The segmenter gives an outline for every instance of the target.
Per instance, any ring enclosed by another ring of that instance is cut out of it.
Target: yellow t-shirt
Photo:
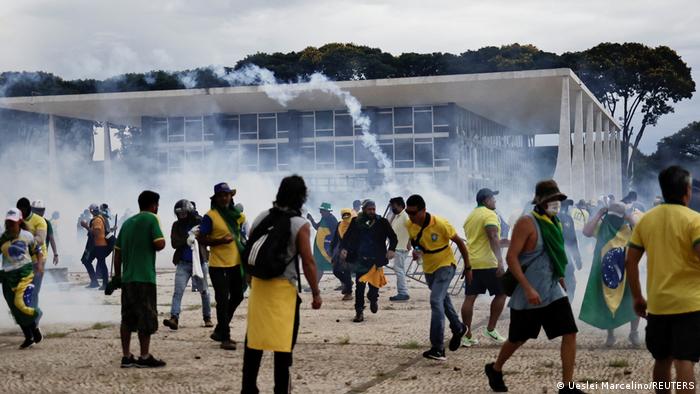
[[[700,214],[682,205],[670,204],[663,204],[648,211],[635,226],[633,234],[628,245],[638,249],[644,249],[647,254],[647,284],[648,312],[652,314],[665,315],[686,313],[700,311],[700,258],[695,254],[693,249],[700,241]]]
[[[43,231],[43,235],[40,240],[37,240],[41,247],[41,251],[43,256],[47,256],[46,233],[47,235],[48,227],[46,220],[42,217],[36,214],[32,213],[28,218],[24,220],[29,232],[36,237],[37,233]]]
[[[241,258],[235,239],[234,242],[210,247],[210,254],[209,267],[234,267],[240,264]],[[232,235],[224,219],[216,210],[210,210],[206,215],[211,219],[212,225],[210,236],[215,239],[222,238],[228,234]],[[247,220],[242,212],[238,220],[238,226],[242,225]]]
[[[456,264],[455,257],[450,246],[450,239],[457,235],[456,230],[447,220],[431,214],[431,219],[429,224],[424,230],[419,243],[422,249],[435,250],[448,246],[440,252],[431,254],[427,253],[423,253],[423,269],[425,273],[430,274],[434,272],[439,268]],[[406,224],[411,239],[415,239],[420,231],[421,226],[413,223],[407,219]]]
[[[466,237],[470,263],[473,270],[486,269],[494,269],[498,267],[498,261],[491,247],[488,235],[486,231],[486,227],[495,227],[500,238],[501,225],[500,227],[500,221],[496,212],[484,206],[479,206],[471,212],[465,221],[463,226]]]

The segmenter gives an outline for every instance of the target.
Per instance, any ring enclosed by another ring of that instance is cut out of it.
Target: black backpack
[[[297,258],[298,254],[287,260],[288,243],[291,236],[291,218],[298,215],[292,212],[284,211],[277,208],[271,208],[269,213],[255,228],[248,238],[242,258],[246,272],[255,277],[262,279],[269,279],[278,277],[282,275],[290,262],[297,261],[297,274],[299,270]]]

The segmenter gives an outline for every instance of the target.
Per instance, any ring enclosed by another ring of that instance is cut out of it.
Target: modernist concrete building
[[[592,200],[603,194],[621,195],[620,127],[570,69],[550,69],[529,71],[337,82],[337,86],[358,99],[371,122],[370,132],[376,136],[380,147],[392,164],[391,176],[408,181],[417,174],[430,175],[438,185],[445,185],[471,196],[480,187],[503,189],[523,187],[530,192],[532,185],[520,184],[529,163],[538,160],[532,153],[537,134],[558,134],[558,152],[554,177],[572,198]],[[375,158],[363,144],[361,132],[338,97],[301,83],[283,87],[296,96],[284,106],[269,97],[265,87],[255,86],[204,89],[7,98],[0,99],[0,108],[48,114],[49,161],[56,160],[54,116],[60,116],[98,121],[105,127],[120,125],[141,128],[147,137],[148,149],[160,172],[179,171],[186,167],[197,166],[210,156],[224,161],[231,171],[255,171],[281,175],[294,171],[304,174],[314,188],[338,190],[361,187],[381,181],[382,173]],[[111,150],[110,133],[104,133],[106,152]],[[109,176],[110,166],[108,154],[104,170]]]

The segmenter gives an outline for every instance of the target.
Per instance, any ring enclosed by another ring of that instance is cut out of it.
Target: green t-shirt
[[[156,278],[155,273],[156,251],[153,244],[156,241],[164,238],[157,215],[150,212],[142,212],[133,216],[123,223],[116,242],[115,248],[120,250],[121,255],[122,273],[121,279],[123,283],[136,282],[151,283],[156,284]]]

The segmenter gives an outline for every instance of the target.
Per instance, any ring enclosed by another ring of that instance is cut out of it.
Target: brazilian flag
[[[624,267],[625,253],[626,247],[632,233],[631,226],[621,217],[609,212],[602,220],[597,231],[595,248],[592,265],[580,313],[579,319],[595,327],[602,329],[614,329],[638,318],[634,312],[631,293],[627,285]]]
[[[337,223],[337,221],[331,216],[327,217],[322,217],[319,223],[314,242],[313,255],[317,265],[317,269],[325,271],[329,271],[332,270],[331,257],[332,253],[330,249],[330,245],[332,241]]]

